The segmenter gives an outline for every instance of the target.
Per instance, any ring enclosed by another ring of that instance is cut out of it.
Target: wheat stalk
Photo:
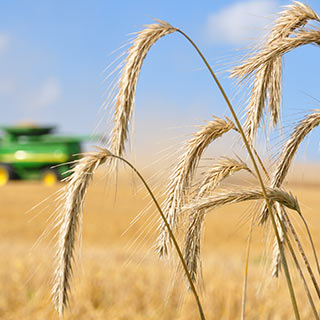
[[[233,123],[230,119],[226,118],[226,120],[215,117],[213,121],[208,121],[206,125],[202,126],[198,132],[196,132],[193,138],[186,142],[185,147],[185,151],[175,167],[169,179],[169,183],[165,191],[166,198],[163,203],[164,212],[172,229],[175,229],[178,222],[178,213],[183,203],[184,196],[189,187],[193,177],[194,173],[203,153],[212,142],[235,127]],[[161,256],[166,255],[168,251],[170,239],[167,230],[161,222],[160,229],[160,233],[158,240],[157,250]]]
[[[271,121],[274,127],[280,120],[281,98],[282,55],[298,46],[314,42],[318,44],[319,35],[316,30],[298,30],[297,34],[294,31],[304,26],[309,20],[320,21],[319,17],[308,5],[295,1],[293,5],[287,6],[275,23],[262,47],[256,49],[250,57],[239,66],[235,67],[231,72],[231,76],[243,80],[251,75],[255,72],[251,94],[247,108],[247,117],[244,125],[247,137],[252,142],[256,133],[258,126],[261,121],[265,104],[267,103],[270,111]],[[295,38],[299,38],[294,41],[290,41],[290,37]],[[278,45],[281,49],[277,50]]]
[[[70,281],[72,273],[72,261],[74,258],[74,251],[76,235],[79,228],[79,223],[83,208],[86,193],[90,182],[97,168],[109,158],[119,159],[128,165],[137,175],[141,180],[147,190],[158,210],[161,217],[162,218],[179,257],[182,266],[188,279],[190,287],[195,297],[201,319],[206,320],[199,297],[178,244],[168,223],[153,193],[143,177],[133,165],[125,159],[112,153],[106,149],[96,147],[99,151],[84,154],[84,157],[76,161],[76,165],[71,170],[72,175],[67,178],[67,186],[62,189],[62,197],[63,203],[62,210],[60,214],[60,227],[58,243],[58,247],[56,255],[57,266],[55,272],[54,286],[52,291],[53,301],[60,315],[62,315],[64,310],[68,303],[68,297],[70,289]]]
[[[261,187],[262,194],[270,213],[270,218],[275,235],[280,246],[281,241],[280,239],[271,205],[267,194],[267,190],[264,183],[258,167],[257,162],[254,156],[249,142],[247,138],[235,111],[226,93],[214,72],[206,59],[198,47],[189,36],[179,29],[177,32],[181,33],[190,43],[194,48],[197,52],[203,61],[211,75],[218,87],[234,119],[236,127],[243,140],[245,147],[252,162],[253,167],[258,180]],[[289,291],[291,301],[295,316],[296,320],[300,319],[300,316],[292,282],[291,279],[290,273],[284,252],[281,248],[281,255],[283,267]]]
[[[115,101],[114,126],[110,143],[112,151],[117,157],[123,153],[125,142],[128,136],[129,124],[133,111],[136,87],[139,74],[144,59],[148,51],[154,43],[164,35],[177,31],[186,37],[196,49],[202,58],[219,87],[226,101],[235,120],[236,125],[243,139],[256,172],[262,191],[253,189],[223,193],[200,200],[195,204],[185,207],[184,210],[193,210],[199,212],[217,207],[225,204],[243,201],[265,199],[271,214],[269,200],[276,201],[292,209],[299,210],[297,201],[293,196],[278,188],[265,188],[255,160],[240,123],[224,91],[212,70],[198,48],[186,34],[164,22],[147,26],[145,30],[141,31],[131,47],[119,82],[118,91]],[[79,227],[79,216],[81,215],[84,197],[89,183],[95,170],[111,154],[107,152],[101,158],[95,153],[98,159],[91,155],[94,159],[77,163],[78,171],[83,173],[83,177],[79,174],[76,181],[70,178],[66,191],[66,204],[63,217],[59,241],[58,260],[59,265],[56,271],[56,285],[53,290],[54,298],[60,312],[68,301],[69,284],[72,267],[71,262],[74,252],[74,241],[76,232]],[[184,204],[184,197],[192,179],[195,170],[203,152],[211,142],[224,133],[218,130],[214,136],[213,132],[203,130],[203,136],[195,136],[187,147],[186,152],[174,171],[171,182],[168,187],[168,197],[166,201],[166,215],[169,221],[168,230],[171,226],[176,227],[178,220],[178,212]],[[281,39],[276,46],[272,44],[275,48],[276,56],[269,53],[262,55],[260,59],[261,64],[256,66],[254,70],[269,59],[275,59],[291,49],[300,45],[313,42],[319,44],[319,40],[315,40],[320,30],[299,30],[291,38]],[[299,315],[292,285],[283,250],[281,250],[282,259],[294,310],[297,320]],[[169,240],[168,233],[162,224],[159,251],[163,253],[167,251]],[[278,231],[272,214],[271,216],[276,237],[279,245],[280,243]],[[229,120],[223,121],[230,126],[225,132],[235,128],[234,124]],[[270,72],[273,79],[279,79],[279,75]]]
[[[96,152],[86,153],[81,159],[77,160],[75,165],[71,170],[72,174],[66,179],[67,185],[62,190],[62,195],[63,205],[60,214],[60,226],[58,242],[57,246],[56,259],[57,266],[55,272],[54,286],[52,291],[53,301],[60,315],[62,315],[65,307],[68,303],[68,296],[70,289],[70,283],[72,272],[72,262],[74,257],[74,253],[76,236],[79,226],[80,217],[82,214],[84,201],[87,190],[94,173],[98,167],[106,161],[110,154],[107,150],[102,149]]]
[[[201,262],[200,258],[201,238],[202,230],[206,212],[204,209],[195,213],[191,211],[189,218],[189,226],[188,226],[185,238],[185,244],[184,257],[190,274],[193,280],[195,281],[199,279],[198,275],[201,274]],[[238,160],[227,157],[221,157],[216,164],[213,165],[207,173],[203,181],[200,186],[198,193],[195,199],[201,199],[209,194],[226,178],[231,175],[232,175],[241,170],[246,170],[252,174],[246,163],[241,160]]]
[[[169,23],[159,20],[157,20],[158,23],[147,25],[145,27],[142,31],[138,32],[138,36],[132,41],[132,45],[128,50],[128,54],[125,60],[118,86],[118,91],[115,98],[114,113],[113,119],[114,123],[111,138],[111,151],[115,154],[120,156],[123,154],[125,142],[128,138],[129,124],[134,109],[136,88],[139,75],[143,62],[148,52],[152,46],[157,41],[164,36],[176,31],[176,28],[172,27]]]
[[[280,210],[281,210],[282,217],[277,215],[279,226],[282,230],[287,230],[287,224],[294,237],[308,270],[315,288],[319,298],[319,288],[317,283],[314,277],[312,270],[301,246],[300,242],[297,237],[296,233],[293,227],[284,207],[280,205],[281,206]],[[292,257],[302,281],[311,307],[316,320],[320,319],[311,294],[307,283],[302,270],[299,263],[294,250],[288,237],[288,233],[283,231],[284,239],[283,243],[287,245]],[[280,257],[280,261],[282,262],[282,257]],[[280,251],[284,249],[280,249]]]

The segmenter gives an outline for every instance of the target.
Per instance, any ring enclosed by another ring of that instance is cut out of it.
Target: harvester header
[[[76,160],[81,152],[81,142],[89,140],[89,136],[68,136],[54,135],[55,126],[40,127],[32,125],[25,125],[23,126],[14,126],[10,127],[4,126],[0,127],[2,133],[0,136],[0,185],[5,185],[10,179],[18,179],[41,180],[47,185],[52,185],[57,181],[62,179],[68,176],[70,168],[69,162]]]

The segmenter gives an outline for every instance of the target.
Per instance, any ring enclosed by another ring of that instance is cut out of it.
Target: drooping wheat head
[[[185,253],[185,259],[190,273],[195,280],[198,280],[201,268],[200,252],[201,230],[207,210],[213,210],[221,206],[246,201],[259,200],[263,200],[264,196],[261,190],[257,189],[250,189],[244,188],[240,191],[228,191],[228,190],[217,192],[210,196],[195,199],[189,204],[185,205],[184,210],[190,212],[189,219],[189,226],[186,234]],[[278,188],[266,188],[268,198],[279,205],[295,210],[298,212],[300,211],[299,205],[297,199],[290,193]],[[282,263],[279,245],[276,243],[274,251],[272,270],[274,274],[277,274],[280,268],[280,264]],[[280,245],[284,246],[284,234],[285,231],[277,222],[277,226],[281,241]]]
[[[206,198],[198,199],[194,202],[185,206],[184,206],[183,210],[190,210],[194,211],[205,210],[212,210],[224,205],[237,203],[245,201],[261,200],[265,198],[261,190],[257,189],[249,189],[243,188],[243,190],[237,191],[222,191]],[[300,210],[298,202],[296,198],[291,194],[282,189],[278,188],[266,188],[267,195],[269,199],[275,202],[279,202],[286,207],[293,210],[298,211]]]
[[[52,291],[53,301],[60,315],[62,315],[65,307],[68,303],[68,296],[70,289],[70,282],[72,274],[72,264],[74,257],[75,243],[78,231],[81,226],[79,224],[83,209],[84,200],[89,184],[92,179],[94,173],[98,167],[106,161],[110,154],[107,150],[102,149],[98,151],[85,154],[82,158],[76,161],[75,166],[71,169],[72,173],[66,180],[67,184],[62,190],[62,198],[63,203],[61,211],[59,214],[61,220],[57,223],[60,225],[56,256],[56,268],[55,273],[54,286]]]
[[[270,183],[271,188],[280,187],[284,181],[287,175],[293,159],[301,143],[310,132],[316,127],[320,124],[320,108],[305,116],[305,117],[295,128],[290,137],[286,143],[284,148],[281,154],[280,159],[272,178],[271,185]],[[266,220],[268,216],[268,211],[265,205],[261,212],[260,223],[263,224]]]
[[[295,1],[293,5],[287,6],[276,21],[274,26],[271,30],[264,44],[256,49],[242,64],[234,68],[231,73],[231,77],[236,77],[241,81],[253,75],[254,78],[249,101],[247,108],[247,117],[244,125],[245,127],[246,135],[250,142],[253,142],[258,127],[262,119],[264,107],[267,103],[269,109],[271,122],[274,127],[280,119],[281,101],[281,85],[282,63],[282,56],[297,47],[310,43],[319,44],[319,29],[304,29],[303,27],[309,20],[320,21],[319,17],[308,5]]]
[[[179,219],[178,214],[183,202],[185,194],[190,186],[194,173],[201,158],[203,153],[212,142],[231,130],[235,128],[234,124],[230,119],[226,118],[226,120],[215,117],[213,121],[208,121],[206,125],[202,126],[199,131],[195,133],[194,137],[185,144],[184,152],[174,169],[173,172],[169,178],[169,183],[164,193],[166,197],[163,203],[163,210],[172,229],[175,230]],[[161,256],[168,254],[170,238],[164,225],[161,222],[160,227],[160,234],[158,240],[158,251]]]
[[[193,280],[198,282],[201,274],[201,261],[200,257],[202,230],[206,213],[205,209],[198,212],[190,212],[189,217],[189,223],[185,237],[185,242],[184,257],[190,274]],[[227,157],[221,157],[216,164],[213,165],[206,174],[199,188],[199,190],[195,199],[200,199],[207,196],[212,193],[221,182],[230,175],[232,175],[241,170],[246,170],[251,173],[252,173],[246,163],[239,159],[239,160]]]
[[[157,19],[157,23],[146,25],[142,31],[138,32],[138,36],[132,41],[132,44],[128,50],[128,54],[124,62],[118,87],[117,96],[116,94],[115,101],[113,119],[114,124],[111,135],[111,144],[110,148],[113,153],[119,156],[123,155],[125,144],[128,137],[129,125],[132,115],[134,109],[136,88],[139,75],[143,62],[148,52],[152,46],[157,41],[164,36],[176,31],[176,28],[173,27],[168,23]]]
[[[283,230],[281,225],[286,227],[286,223],[284,217],[285,213],[284,212],[284,208],[281,204],[277,203],[275,203],[274,208],[276,211],[276,222],[281,242],[280,243],[284,251],[285,245],[284,247],[285,241],[285,232],[287,232],[287,229]],[[271,271],[272,277],[278,277],[281,270],[282,261],[281,258],[281,253],[279,245],[276,238],[275,240],[274,238],[273,250],[273,254],[271,266]],[[282,225],[281,224],[280,221],[282,221]]]

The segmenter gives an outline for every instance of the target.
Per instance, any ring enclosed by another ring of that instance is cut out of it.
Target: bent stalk
[[[207,61],[197,46],[188,35],[178,28],[176,31],[183,35],[191,44],[199,54],[209,71],[211,75],[215,81],[225,100],[235,121],[237,127],[240,133],[251,160],[260,184],[264,197],[271,219],[274,232],[279,246],[284,270],[287,282],[291,300],[296,320],[300,320],[300,316],[292,283],[289,270],[283,248],[281,246],[281,242],[279,234],[277,228],[275,220],[274,214],[271,208],[270,202],[268,199],[265,186],[261,175],[256,161],[242,127],[238,118],[223,88],[215,74]]]
[[[142,182],[146,188],[157,208],[166,227],[173,242],[175,248],[179,257],[181,263],[190,285],[191,290],[196,300],[201,320],[205,320],[205,316],[203,310],[200,300],[199,295],[198,295],[194,284],[192,280],[186,264],[179,246],[175,237],[165,216],[159,204],[150,188],[143,177],[139,172],[130,162],[125,159],[121,157],[116,155],[110,154],[110,157],[112,157],[120,160],[127,164],[137,175]]]
[[[253,214],[252,219],[250,226],[249,233],[247,241],[246,255],[245,266],[244,275],[243,286],[242,299],[241,316],[241,320],[245,320],[245,311],[246,303],[247,287],[248,271],[249,257],[251,245],[252,235],[253,228],[254,222],[254,216]]]

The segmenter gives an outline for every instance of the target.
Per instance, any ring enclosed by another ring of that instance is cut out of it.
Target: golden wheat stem
[[[255,159],[247,139],[237,116],[223,88],[215,74],[207,61],[197,46],[192,40],[189,36],[179,29],[176,30],[181,34],[188,40],[198,53],[207,67],[210,73],[215,81],[223,96],[230,110],[235,121],[239,131],[245,144],[247,150],[251,159],[256,173],[269,211],[272,223],[273,229],[277,239],[279,246],[281,254],[283,266],[287,282],[291,300],[296,320],[300,320],[300,316],[297,304],[293,287],[287,263],[283,249],[281,246],[281,242],[277,228],[273,212],[272,211],[270,203],[268,199],[264,183],[259,170]]]
[[[241,316],[241,320],[245,320],[245,311],[246,301],[247,285],[248,273],[249,257],[251,245],[252,234],[254,222],[254,218],[255,216],[253,214],[252,219],[250,226],[247,242],[246,255],[245,266],[244,275],[243,286],[242,299]]]
[[[125,163],[135,172],[146,188],[156,206],[165,225],[168,231],[171,238],[180,260],[190,285],[190,287],[196,300],[201,320],[205,320],[205,316],[203,310],[200,300],[199,295],[198,295],[190,274],[177,241],[163,212],[158,202],[149,186],[143,177],[139,172],[130,162],[123,158],[119,156],[115,155],[112,154],[111,157],[118,159],[124,162]]]
[[[283,221],[278,214],[276,210],[276,215],[279,222],[281,228],[282,228],[284,236],[284,241],[288,246],[290,252],[295,263],[297,269],[302,280],[309,301],[315,317],[315,319],[319,320],[319,316],[314,304],[310,291],[297,258],[286,231],[285,230],[284,222]],[[301,254],[304,253],[291,222],[288,217],[285,210],[283,210],[284,217],[286,220],[297,243]],[[314,277],[312,277],[313,274],[309,264],[307,259],[305,255],[303,255],[303,259],[306,265],[310,275],[313,283],[317,292],[317,295],[319,289]],[[299,207],[296,211],[300,212]]]
[[[313,252],[317,268],[318,273],[320,274],[320,269],[318,257],[316,252],[313,240],[307,223],[305,219],[301,213],[299,211],[299,215],[301,219],[302,220],[307,232],[309,239]]]
[[[306,266],[309,273],[311,279],[313,283],[319,299],[320,299],[320,290],[314,275],[308,260],[302,247],[296,232],[289,218],[285,212],[285,217],[290,228],[292,234],[296,242],[300,253]],[[300,216],[302,216],[299,210],[298,212]]]
[[[267,170],[264,165],[262,160],[256,150],[252,144],[252,148],[255,155],[258,160],[259,163],[268,181],[270,181],[270,177]]]

